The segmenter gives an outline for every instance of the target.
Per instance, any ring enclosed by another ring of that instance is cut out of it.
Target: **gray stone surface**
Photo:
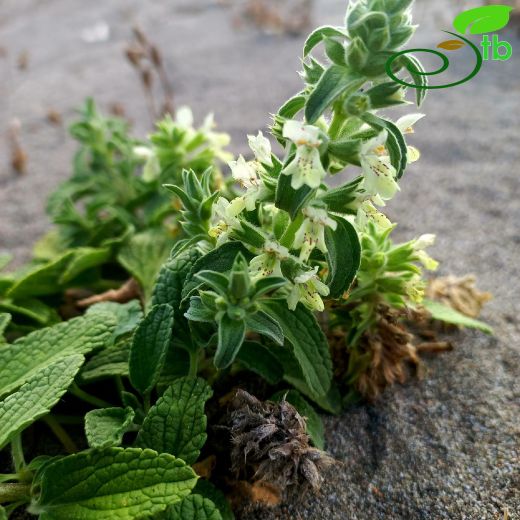
[[[518,127],[520,110],[520,70],[519,41],[513,32],[503,34],[513,43],[514,57],[507,63],[486,63],[479,76],[467,85],[431,93],[422,110],[429,116],[419,124],[412,140],[422,151],[422,161],[410,168],[398,197],[390,204],[390,215],[401,224],[395,234],[404,239],[429,231],[440,237],[432,253],[442,262],[441,273],[476,273],[480,287],[496,295],[483,316],[496,328],[493,339],[476,332],[457,333],[455,351],[429,360],[426,379],[390,389],[376,405],[356,407],[338,418],[326,418],[328,449],[339,460],[321,494],[269,512],[252,512],[247,519],[485,519],[520,518],[519,431],[520,322],[519,318],[520,196]],[[85,96],[94,96],[104,108],[115,101],[123,103],[141,136],[150,126],[141,90],[129,65],[121,57],[133,23],[138,22],[163,50],[179,103],[190,104],[199,118],[212,109],[222,129],[232,133],[234,152],[246,151],[245,134],[267,126],[269,114],[301,86],[296,72],[303,37],[265,35],[253,29],[236,30],[231,23],[237,8],[202,0],[158,0],[151,2],[132,0],[4,0],[0,6],[0,45],[7,53],[0,61],[0,120],[4,130],[13,117],[22,121],[21,139],[29,158],[27,175],[18,177],[9,170],[6,140],[0,144],[0,248],[15,252],[18,263],[28,257],[31,244],[49,225],[44,215],[45,196],[68,175],[74,146],[63,127],[50,126],[45,117],[50,107],[60,112],[68,124]],[[421,2],[416,6],[416,20],[423,25],[415,39],[417,46],[435,47],[463,2]],[[313,24],[341,23],[344,1],[316,0]],[[107,42],[87,44],[80,37],[81,31],[104,19],[112,30]],[[460,58],[448,74],[451,78],[461,77],[469,65]],[[17,55],[26,49],[29,55],[27,70],[16,69]]]

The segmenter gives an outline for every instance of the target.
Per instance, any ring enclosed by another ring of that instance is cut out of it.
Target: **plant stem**
[[[30,484],[10,483],[5,483],[0,485],[0,504],[19,501],[28,502],[30,498]]]
[[[145,415],[147,414],[150,409],[151,405],[151,399],[150,392],[147,392],[147,393],[143,395],[143,408]]]
[[[43,418],[43,420],[62,444],[65,449],[70,455],[79,451],[78,447],[65,430],[59,423],[53,415],[48,415]]]
[[[199,359],[198,351],[194,351],[190,350],[189,353],[190,359],[189,376],[192,377],[196,377],[198,372],[198,357]]]
[[[330,138],[333,139],[337,138],[345,121],[345,117],[341,113],[340,107],[335,107],[333,113],[334,113],[333,118],[329,127],[328,133]]]
[[[86,392],[79,387],[74,382],[69,389],[70,393],[71,393],[78,398],[96,407],[97,408],[101,408],[112,407],[112,405],[106,401],[103,400]]]
[[[121,399],[122,392],[126,391],[125,390],[125,389],[121,376],[116,376],[115,379],[115,383],[120,397]]]
[[[19,435],[14,436],[11,442],[11,450],[15,471],[16,473],[20,473],[23,469],[25,465],[25,461],[21,439],[21,434],[17,434]]]

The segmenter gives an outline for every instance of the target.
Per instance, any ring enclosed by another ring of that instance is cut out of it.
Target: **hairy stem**
[[[4,483],[0,485],[0,504],[19,501],[28,502],[30,498],[30,484],[10,483]]]
[[[72,454],[78,452],[79,450],[75,442],[71,438],[65,430],[59,423],[56,418],[51,415],[47,415],[42,419],[47,425],[62,444],[65,449],[67,453]]]
[[[17,473],[21,472],[26,464],[25,461],[22,444],[21,438],[21,434],[17,434],[11,441],[11,450],[15,471]]]
[[[103,400],[86,392],[79,387],[74,382],[69,389],[70,393],[71,393],[78,398],[96,407],[97,408],[101,408],[112,407],[112,405],[106,401]]]

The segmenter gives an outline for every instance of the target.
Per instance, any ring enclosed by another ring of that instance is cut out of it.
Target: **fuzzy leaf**
[[[308,123],[313,124],[337,98],[350,88],[356,88],[359,83],[360,77],[345,67],[337,65],[332,65],[325,71],[307,100],[305,111],[305,116]]]
[[[123,520],[131,520],[158,513],[189,495],[197,480],[195,473],[183,461],[165,453],[159,454],[152,450],[143,450],[135,448],[106,448],[95,450],[89,450],[60,459],[46,467],[41,478],[41,493],[37,502],[32,505],[30,511],[40,515],[40,520],[69,520],[73,519],[92,520],[112,519]]]
[[[38,299],[32,298],[23,298],[14,300],[6,299],[0,301],[0,310],[8,312],[14,315],[19,315],[34,321],[41,326],[48,326],[61,321],[56,309],[47,305]]]
[[[104,448],[122,445],[123,436],[131,425],[135,415],[133,409],[129,407],[123,408],[114,407],[112,408],[96,409],[88,412],[85,416],[85,432],[88,444],[92,448]]]
[[[32,374],[20,388],[0,403],[0,450],[4,447],[12,437],[41,417],[47,414],[67,390],[83,362],[85,357],[78,355],[72,355],[52,362]]]
[[[129,366],[129,374],[132,385],[143,394],[149,393],[157,382],[164,363],[166,354],[170,344],[174,319],[173,308],[168,304],[153,306],[150,312],[140,324],[135,333],[130,351]]]
[[[218,343],[214,358],[214,364],[217,369],[221,370],[226,368],[232,364],[240,349],[245,337],[246,327],[245,321],[241,320],[235,320],[229,317],[227,313],[220,318],[218,325]]]
[[[170,240],[164,232],[160,231],[146,231],[132,237],[128,243],[122,247],[117,258],[121,264],[139,283],[143,290],[146,302],[150,299],[157,276],[164,261],[168,258],[172,245]]]
[[[197,494],[192,494],[181,501],[168,508],[164,516],[164,520],[222,520],[222,517],[216,505],[209,499]]]
[[[326,282],[330,290],[330,298],[338,298],[349,288],[353,281],[360,266],[361,252],[361,248],[357,232],[353,226],[345,219],[338,217],[333,217],[337,224],[336,230],[326,227],[325,238],[327,249],[327,259],[329,267],[329,274]]]
[[[222,273],[231,269],[237,255],[241,252],[247,259],[251,259],[251,255],[240,242],[228,242],[197,260],[192,267],[186,279],[185,284],[182,290],[182,300],[186,299],[190,294],[202,284],[195,276],[198,272],[205,270],[209,270]]]
[[[439,302],[425,299],[422,303],[425,309],[431,314],[433,319],[468,328],[473,328],[478,329],[488,334],[493,334],[493,330],[490,326],[483,322],[469,317],[461,313],[450,307]]]
[[[346,35],[345,31],[341,27],[326,26],[322,26],[314,30],[308,37],[304,45],[303,56],[305,57],[311,52],[313,48],[321,42],[324,38],[331,37],[339,37],[345,39]]]
[[[259,311],[246,317],[246,325],[249,330],[261,335],[267,337],[279,345],[283,345],[284,341],[284,337],[283,332],[279,324],[268,314],[262,311]]]
[[[304,379],[313,395],[322,396],[326,394],[330,387],[332,376],[332,363],[328,343],[313,314],[300,303],[294,311],[290,311],[285,300],[281,299],[262,300],[261,306],[264,311],[276,320],[281,327],[285,337],[291,344],[293,353],[300,367]]]
[[[414,82],[416,91],[416,103],[419,108],[427,95],[428,77],[420,61],[412,54],[404,54],[400,58]]]
[[[3,337],[3,335],[5,331],[11,320],[12,316],[8,313],[0,313],[0,344],[4,342],[5,341]]]
[[[513,9],[511,6],[501,5],[488,5],[467,10],[457,15],[454,20],[453,25],[458,32],[465,34],[469,28],[469,34],[481,34],[499,31],[509,23],[510,14]]]
[[[170,453],[190,464],[196,461],[206,440],[206,427],[207,421],[204,411],[205,403],[212,395],[212,391],[205,381],[199,378],[183,377],[174,382],[157,401],[147,414],[137,439],[137,445],[143,447],[152,447],[162,453]]]
[[[110,340],[115,324],[112,316],[99,314],[76,318],[51,327],[33,332],[0,350],[0,395],[5,395],[18,387],[40,370],[56,360],[72,354],[85,354],[105,346]]]
[[[245,341],[242,346],[237,356],[237,360],[247,369],[263,377],[269,384],[274,385],[278,384],[283,378],[284,373],[283,368],[274,354],[270,350],[270,349],[259,343],[250,341]]]
[[[320,417],[313,407],[305,399],[297,390],[290,390],[288,391],[282,391],[278,392],[273,396],[273,400],[280,401],[285,398],[286,401],[293,405],[301,416],[306,418],[307,433],[316,447],[322,450],[324,449],[325,445],[324,425]]]

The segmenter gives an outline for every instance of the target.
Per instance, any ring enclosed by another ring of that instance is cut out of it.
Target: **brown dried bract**
[[[126,303],[140,296],[140,288],[138,283],[135,279],[131,278],[123,284],[119,289],[112,289],[104,292],[78,301],[77,306],[82,308],[89,307],[97,303],[109,301],[121,303]]]
[[[403,317],[403,313],[382,306],[379,311],[379,317],[374,331],[365,333],[360,341],[360,351],[371,353],[371,360],[369,366],[358,378],[356,384],[358,391],[365,397],[372,400],[378,397],[381,392],[388,386],[397,382],[404,383],[407,378],[409,365],[412,364],[416,369],[420,369],[421,364],[416,346],[412,343],[413,335],[398,321]]]
[[[309,437],[306,432],[306,421],[289,402],[283,401],[277,403],[269,401],[262,402],[243,390],[238,390],[231,404],[232,409],[226,421],[229,425],[232,447],[231,455],[232,469],[237,478],[242,478],[256,482],[260,481],[277,487],[282,494],[291,486],[308,484],[315,490],[319,489],[323,481],[322,470],[331,464],[333,459],[320,450],[311,446]]]
[[[477,318],[480,314],[485,303],[492,299],[491,293],[487,292],[481,292],[475,287],[476,279],[474,275],[469,275],[462,277],[451,276],[437,278],[430,281],[426,291],[427,298],[438,301],[446,305],[471,318]]]

